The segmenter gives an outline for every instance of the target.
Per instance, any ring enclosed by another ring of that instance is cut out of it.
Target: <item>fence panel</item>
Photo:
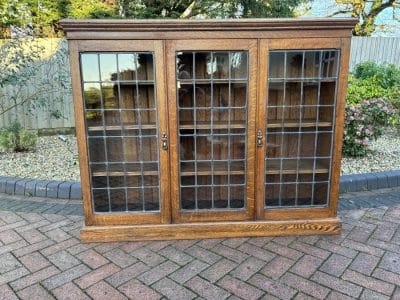
[[[75,127],[74,120],[72,96],[70,88],[69,71],[69,65],[67,53],[67,42],[63,39],[38,39],[33,41],[43,48],[43,54],[40,60],[34,63],[38,65],[38,70],[27,82],[17,86],[7,85],[0,89],[0,93],[2,108],[12,106],[13,102],[12,97],[19,99],[24,99],[39,92],[43,95],[46,105],[42,107],[32,110],[32,106],[28,102],[15,107],[3,114],[0,114],[0,128],[9,126],[15,119],[25,127],[31,129],[66,128]],[[55,110],[60,111],[60,117],[56,119],[53,115]],[[43,84],[38,91],[39,82],[51,82],[51,84]],[[64,74],[62,78],[57,75]],[[48,86],[49,89],[42,88]]]
[[[351,46],[350,67],[350,71],[352,71],[356,65],[362,62],[367,61],[373,61],[379,64],[385,63],[394,64],[400,67],[400,37],[353,37]]]

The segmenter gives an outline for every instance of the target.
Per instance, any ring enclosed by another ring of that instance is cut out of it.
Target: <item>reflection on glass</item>
[[[99,71],[98,60],[98,56],[97,54],[93,54],[83,53],[85,54],[81,54],[81,64],[82,76],[84,81],[99,81]]]
[[[303,53],[304,52],[289,52],[285,55],[287,55],[286,62],[286,78],[297,78],[302,77],[303,54]]]
[[[98,83],[84,83],[84,95],[85,105],[86,109],[100,109],[102,104],[101,97],[101,93],[100,84]]]
[[[134,53],[119,53],[118,56],[119,78],[119,80],[136,80],[136,76],[135,73],[138,67],[139,62],[138,61],[138,54]]]
[[[247,75],[248,71],[247,69],[248,65],[247,58],[247,53],[245,52],[231,52],[230,55],[230,66],[231,78],[234,79],[247,79]]]
[[[177,55],[176,61],[177,67],[177,77],[180,79],[189,79],[193,78],[193,54],[189,52],[189,53],[178,52]]]
[[[91,172],[91,180],[92,194],[95,212],[142,212],[159,210],[159,182],[157,117],[153,62],[153,53],[128,52],[112,53],[81,53],[81,62],[86,121],[88,132],[88,149]]]
[[[153,70],[153,56],[154,55],[150,54],[140,53],[138,58],[137,75],[137,80],[152,80],[154,79]]]
[[[266,106],[267,114],[265,154],[265,207],[298,207],[328,205],[329,195],[328,196],[331,162],[332,135],[339,50],[280,50],[269,52],[269,59],[268,96]]]
[[[246,167],[244,162],[246,158],[247,109],[247,81],[247,75],[248,69],[247,52],[219,51],[203,52],[177,52],[177,61],[178,79],[177,86],[179,127],[180,191],[181,209],[187,210],[220,209],[239,209],[245,206]],[[183,80],[191,78],[190,82]]]
[[[269,57],[269,65],[268,70],[269,68],[269,78],[283,78],[284,76],[284,70],[285,52],[281,52],[275,51],[274,52],[270,52]]]
[[[305,51],[304,66],[304,77],[307,78],[318,78],[319,76],[319,69],[320,55],[320,51],[307,51],[306,53]]]
[[[113,81],[118,80],[117,75],[117,62],[116,55],[114,54],[99,54],[100,64],[100,76],[102,81]]]
[[[322,63],[322,67],[321,69],[322,73],[322,77],[337,77],[338,65],[338,51],[323,51]]]
[[[101,87],[102,87],[102,93],[103,105],[105,109],[114,109],[119,108],[118,86],[115,84],[109,84],[103,83]]]

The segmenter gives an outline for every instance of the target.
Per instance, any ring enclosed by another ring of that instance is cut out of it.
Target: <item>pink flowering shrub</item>
[[[394,117],[399,112],[389,103],[381,98],[373,98],[375,99],[365,100],[361,103],[356,105],[352,104],[346,106],[345,113],[345,125],[343,145],[343,154],[350,156],[364,156],[370,151],[369,144],[371,140],[375,140],[383,134],[385,128],[389,123],[390,119]]]

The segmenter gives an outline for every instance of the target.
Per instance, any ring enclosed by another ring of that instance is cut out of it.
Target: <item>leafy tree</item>
[[[84,1],[80,0],[71,0],[68,8],[68,13],[69,17],[76,18],[103,18],[114,17],[116,16],[117,8],[114,1],[110,1],[108,2],[96,0],[88,0]]]
[[[13,26],[22,29],[27,33],[35,35],[37,37],[53,37],[62,36],[62,32],[58,25],[58,21],[69,16],[76,18],[100,18],[116,16],[116,7],[114,2],[109,0],[85,0],[87,1],[76,0],[2,0],[0,7],[0,23],[4,26]]]
[[[353,35],[360,36],[370,36],[375,30],[377,26],[375,21],[380,14],[385,10],[391,8],[394,10],[400,6],[400,0],[336,0],[336,2],[339,6],[339,10],[335,12],[330,15],[331,16],[342,14],[350,15],[359,19],[359,23],[355,27],[353,31]]]
[[[234,18],[265,17],[289,17],[294,15],[295,9],[299,4],[310,1],[304,0],[228,0],[224,1],[206,0],[90,0],[83,1],[79,0],[2,0],[0,7],[0,23],[8,26],[12,25],[40,37],[50,37],[63,35],[57,23],[61,18],[69,17],[78,18],[106,18],[110,17],[129,18],[138,18],[142,19],[151,18]]]
[[[237,18],[241,17],[245,18],[254,17],[289,17],[294,15],[294,10],[298,4],[308,1],[302,0],[288,0],[284,1],[272,0],[229,0],[223,1],[201,0],[171,0],[167,1],[159,0],[116,0],[119,15],[123,17],[146,18],[186,18],[201,17],[214,18],[218,17],[227,18]]]

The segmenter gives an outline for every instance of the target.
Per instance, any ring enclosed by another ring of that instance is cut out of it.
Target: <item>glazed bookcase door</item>
[[[79,90],[74,86],[74,92],[81,95],[76,98],[81,111],[77,110],[77,127],[81,156],[88,159],[81,166],[85,210],[88,216],[86,222],[94,224],[130,224],[169,223],[168,196],[168,149],[167,138],[166,105],[164,96],[163,45],[161,41],[82,41],[72,44],[72,53],[77,56],[79,74],[75,74],[79,79]]]
[[[256,41],[230,40],[219,41],[215,40],[168,41],[167,48],[170,132],[171,138],[172,217],[174,222],[219,221],[230,220],[245,220],[254,218],[253,190],[254,182],[254,150],[255,146],[254,129],[255,105],[255,65],[257,57]]]
[[[336,203],[338,197],[331,190],[332,177],[337,175],[337,161],[332,161],[338,148],[334,148],[336,116],[340,102],[336,95],[339,85],[341,50],[341,39],[319,40],[317,44],[310,40],[304,39],[291,42],[288,40],[261,42],[261,63],[260,83],[268,88],[264,91],[260,91],[260,96],[258,126],[265,142],[258,149],[258,168],[257,205],[259,218],[273,219],[329,217],[332,213],[332,203]]]

